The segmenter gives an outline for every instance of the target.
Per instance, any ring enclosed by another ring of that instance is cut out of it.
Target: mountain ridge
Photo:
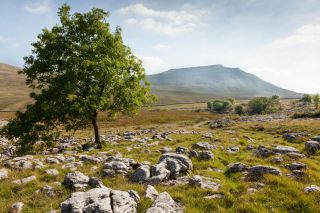
[[[246,72],[238,68],[229,68],[222,65],[207,65],[209,66],[192,67],[172,69],[164,72],[147,76],[151,83],[153,93],[158,96],[158,100],[157,104],[170,104],[181,103],[204,102],[214,98],[233,97],[240,99],[246,99],[257,96],[268,96],[277,94],[267,89],[272,85],[275,91],[281,91],[280,97],[296,98],[301,96],[301,94],[280,88],[265,81],[252,74]],[[20,110],[24,109],[25,105],[32,101],[29,97],[30,90],[25,84],[25,77],[17,73],[21,68],[0,62],[0,110]],[[260,87],[243,89],[249,82],[259,82]],[[252,93],[252,91],[270,91],[266,93]]]
[[[183,102],[202,101],[206,101],[212,98],[223,97],[248,98],[259,96],[265,96],[278,95],[284,98],[297,98],[301,96],[301,94],[276,86],[250,73],[244,71],[239,68],[231,68],[220,65],[210,65],[206,66],[192,67],[173,69],[157,74],[149,75],[147,76],[152,85],[153,91],[156,94],[160,96],[159,102],[166,102],[162,97],[164,93],[176,92],[174,93],[181,92],[185,93],[185,98],[178,98],[180,102],[183,99]],[[188,93],[199,94],[199,98],[188,100]]]

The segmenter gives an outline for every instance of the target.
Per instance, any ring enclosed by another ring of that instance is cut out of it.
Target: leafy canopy
[[[249,101],[247,110],[249,114],[264,114],[277,112],[280,108],[280,101],[279,96],[272,96],[271,98],[267,97],[256,97],[252,99]]]
[[[83,128],[90,124],[99,111],[106,111],[111,115],[118,113],[136,113],[138,108],[147,103],[153,102],[154,98],[150,93],[150,86],[145,76],[145,72],[141,61],[133,55],[129,47],[124,45],[121,34],[121,30],[118,26],[112,33],[107,19],[110,13],[95,8],[86,13],[77,13],[70,15],[70,6],[64,5],[59,10],[60,23],[51,29],[44,29],[36,42],[32,44],[33,48],[31,55],[24,58],[26,63],[21,73],[27,77],[27,85],[35,90],[31,95],[34,100],[34,104],[27,106],[26,112],[18,112],[17,117],[8,124],[1,132],[10,138],[20,138],[22,145],[41,139],[48,139],[53,137],[52,130],[58,130],[58,126],[63,124],[67,131]]]
[[[231,110],[233,105],[234,105],[235,101],[233,98],[229,98],[225,99],[217,99],[207,103],[207,107],[210,112],[224,113],[227,112]]]

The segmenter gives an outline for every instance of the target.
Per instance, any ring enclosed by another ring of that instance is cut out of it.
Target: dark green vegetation
[[[217,99],[207,103],[207,107],[210,112],[224,113],[229,112],[231,111],[233,106],[235,102],[235,100],[231,98],[227,98],[229,99]]]
[[[59,132],[59,127],[63,124],[66,131],[77,130],[92,125],[95,133],[95,142],[100,145],[100,138],[97,120],[99,111],[106,111],[111,117],[118,112],[132,114],[139,108],[153,100],[153,96],[149,95],[150,85],[146,80],[142,62],[132,54],[130,49],[122,43],[121,28],[116,28],[115,33],[111,32],[109,24],[106,20],[109,14],[101,9],[93,9],[87,13],[77,13],[70,15],[70,6],[64,5],[59,10],[60,24],[55,26],[51,30],[45,29],[38,37],[38,41],[32,44],[33,48],[32,55],[25,57],[25,68],[19,72],[25,75],[27,85],[35,91],[31,93],[34,103],[27,106],[26,111],[17,113],[16,117],[0,132],[9,139],[19,138],[21,147],[24,149],[39,139],[49,141],[56,137]]]
[[[199,102],[201,101],[206,102],[213,98],[225,97],[248,98],[259,96],[271,96],[276,94],[284,98],[301,98],[300,94],[277,87],[251,74],[245,72],[237,68],[230,68],[219,65],[211,65],[213,66],[194,67],[188,68],[174,69],[158,74],[147,76],[153,86],[152,88],[155,94],[159,95],[159,103],[166,103],[171,102],[175,103],[180,102]]]
[[[248,114],[252,114],[250,115],[257,114],[264,114],[273,113],[277,112],[280,108],[280,100],[278,96],[272,96],[271,98],[267,97],[257,97],[250,100],[248,104],[247,110]]]

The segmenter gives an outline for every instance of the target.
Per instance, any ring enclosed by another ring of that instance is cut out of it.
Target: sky
[[[31,43],[37,39],[37,35],[45,28],[50,28],[59,22],[57,10],[64,2],[71,6],[73,12],[85,12],[94,7],[101,8],[110,12],[109,22],[114,30],[117,25],[121,27],[125,44],[131,47],[133,53],[141,59],[148,74],[158,73],[174,68],[220,64],[229,67],[237,67],[247,72],[254,74],[263,79],[284,88],[303,93],[320,93],[320,0],[130,0],[72,0],[68,1],[58,0],[0,0],[0,62],[23,67],[23,57],[31,54]]]

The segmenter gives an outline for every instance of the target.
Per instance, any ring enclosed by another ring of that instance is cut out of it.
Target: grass
[[[160,192],[167,191],[174,199],[182,204],[186,213],[235,212],[298,212],[319,212],[320,200],[320,193],[307,194],[303,192],[304,187],[311,185],[320,185],[320,154],[297,160],[307,164],[306,175],[300,179],[293,179],[286,176],[291,172],[282,165],[296,161],[285,156],[283,164],[274,164],[269,161],[272,157],[264,159],[255,156],[245,147],[250,143],[245,140],[244,136],[252,138],[254,147],[261,145],[269,147],[276,145],[285,145],[294,147],[303,152],[304,148],[304,143],[290,143],[282,139],[283,131],[304,132],[311,136],[320,135],[320,122],[316,120],[289,120],[273,122],[237,122],[230,127],[215,129],[210,129],[208,125],[194,127],[196,123],[222,116],[200,111],[168,109],[145,110],[136,117],[119,116],[118,120],[109,121],[105,115],[101,115],[99,124],[103,133],[111,132],[120,133],[130,130],[134,130],[149,127],[154,127],[160,130],[196,130],[200,132],[210,132],[214,135],[213,139],[208,139],[199,134],[172,134],[173,141],[163,141],[154,146],[143,146],[130,150],[126,148],[135,146],[134,142],[121,141],[118,145],[107,144],[100,150],[93,150],[85,154],[97,155],[100,151],[108,151],[112,153],[120,152],[125,157],[131,158],[139,162],[148,161],[154,165],[162,154],[158,151],[165,146],[170,147],[174,150],[177,146],[182,146],[191,149],[193,143],[201,141],[207,141],[216,145],[218,149],[211,151],[215,154],[214,160],[204,161],[193,159],[193,170],[187,175],[200,175],[212,178],[221,184],[221,188],[216,192],[187,185],[173,186],[158,185],[154,187]],[[38,170],[28,170],[22,171],[10,170],[9,179],[0,182],[0,212],[7,212],[9,206],[18,201],[25,202],[24,212],[40,213],[59,208],[59,204],[69,196],[71,191],[63,186],[55,185],[55,182],[62,182],[65,175],[69,170],[63,170],[60,164],[45,168],[57,168],[61,173],[56,177],[50,177],[44,173],[44,169]],[[248,188],[255,187],[256,182],[249,182],[242,180],[242,173],[232,174],[227,173],[227,165],[239,161],[248,165],[264,164],[279,167],[283,173],[282,177],[270,176],[265,176],[261,181],[265,186],[254,193],[248,192]],[[131,183],[127,177],[103,178],[102,173],[102,163],[96,164],[86,163],[78,169],[86,175],[100,177],[104,184],[112,189],[124,190],[135,189],[141,197],[141,201],[138,206],[138,211],[143,212],[151,206],[152,202],[144,197],[144,185]],[[35,194],[36,190],[40,189],[45,185],[55,186],[58,194],[52,198],[48,197],[43,193]],[[11,181],[32,175],[37,176],[37,180],[24,185],[13,185]],[[91,128],[77,133],[76,137],[92,137]],[[217,193],[224,195],[224,199],[216,199],[208,200],[203,197]],[[231,146],[239,146],[241,151],[231,155],[226,149]],[[8,118],[13,114],[1,112],[1,116]],[[218,168],[222,172],[208,170],[209,167]],[[97,166],[99,170],[91,171],[91,166]],[[40,155],[35,158],[45,158]]]

